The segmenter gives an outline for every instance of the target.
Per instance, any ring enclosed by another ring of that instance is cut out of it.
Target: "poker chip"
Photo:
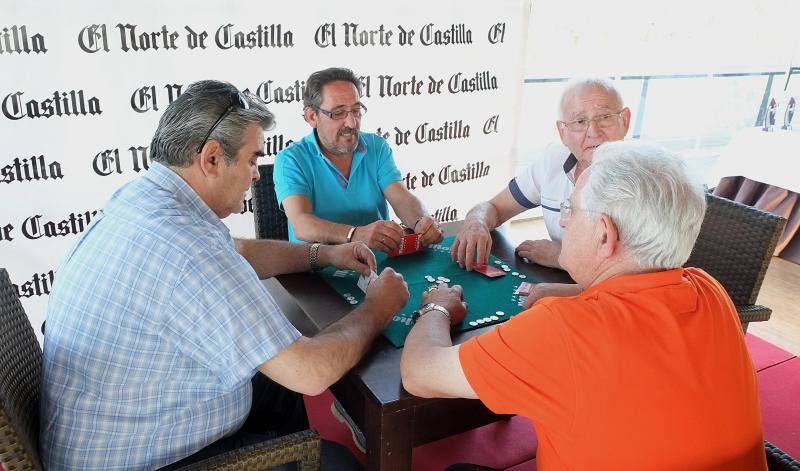
[[[491,317],[487,316],[488,317],[483,318],[484,322],[487,323],[492,321]]]
[[[479,324],[479,323],[475,321],[471,321],[470,320],[469,325],[475,327],[473,326],[478,326]]]
[[[504,264],[503,265],[502,263],[501,268],[505,270],[511,268],[508,265]]]
[[[502,261],[498,260],[495,260],[494,263],[498,265],[502,264]]]
[[[450,278],[444,277],[440,277],[439,280],[445,283],[449,283],[451,281]]]
[[[495,315],[496,314],[498,316],[503,316],[506,314],[502,311],[496,311]]]
[[[493,316],[488,317],[493,321],[499,320],[499,317],[495,315],[491,315]]]
[[[480,318],[473,321],[476,322],[478,324],[484,324],[486,322],[485,319]]]
[[[355,299],[350,299],[349,302],[352,305],[358,304],[358,301]]]
[[[520,279],[524,279],[528,277],[525,276],[527,275],[521,274],[519,276]]]
[[[504,267],[503,270],[505,272],[510,272],[511,270],[510,268],[506,267]]]

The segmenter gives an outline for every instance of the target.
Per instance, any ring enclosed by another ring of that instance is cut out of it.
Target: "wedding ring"
[[[429,292],[433,291],[434,290],[438,289],[438,285],[432,285],[428,287],[426,291]]]
[[[380,241],[381,243],[385,243],[385,238],[381,238]]]

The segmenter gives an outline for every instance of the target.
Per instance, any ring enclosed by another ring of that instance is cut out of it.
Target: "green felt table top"
[[[509,270],[504,277],[490,278],[476,272],[467,272],[451,260],[450,248],[453,238],[449,237],[440,243],[429,246],[426,250],[413,254],[389,258],[382,251],[376,254],[379,274],[384,267],[391,267],[403,276],[408,286],[410,296],[406,305],[395,315],[383,334],[395,347],[401,347],[413,324],[413,312],[421,305],[421,295],[432,283],[426,279],[426,275],[436,278],[441,277],[449,279],[448,285],[458,284],[463,287],[465,300],[468,306],[468,313],[461,325],[454,328],[455,331],[463,331],[501,322],[520,312],[524,297],[513,294],[522,282],[539,282],[523,274],[513,275],[518,270],[509,262],[490,256],[489,263],[499,268],[503,265],[509,266]],[[329,267],[319,273],[344,299],[355,307],[363,301],[365,294],[357,285],[359,273],[348,270],[339,270]]]

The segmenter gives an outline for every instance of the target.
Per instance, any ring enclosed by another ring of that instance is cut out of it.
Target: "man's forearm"
[[[465,218],[465,224],[472,220],[476,220],[485,224],[489,230],[495,229],[500,223],[497,210],[491,202],[487,201],[480,203],[471,209],[467,214]]]
[[[276,275],[306,271],[310,268],[309,261],[309,245],[302,243],[292,243],[284,241],[253,239],[235,239],[236,249],[251,265],[262,280]]]
[[[292,225],[296,238],[310,242],[317,242],[337,244],[345,243],[349,232],[352,226],[350,225],[334,223],[309,214],[301,214],[295,217],[296,221]]]
[[[340,378],[358,362],[366,353],[376,337],[384,327],[385,314],[376,312],[377,307],[373,304],[366,302],[343,318],[328,327],[312,338],[302,338],[288,347],[272,360],[266,363],[266,367],[262,371],[274,380],[292,390],[311,395],[318,395]]]
[[[435,350],[452,346],[449,319],[432,310],[419,319],[405,340],[404,349],[401,361],[401,371],[404,387],[413,394],[424,397],[433,397],[439,395],[432,386],[437,383],[441,372],[431,365],[429,359],[434,357]]]

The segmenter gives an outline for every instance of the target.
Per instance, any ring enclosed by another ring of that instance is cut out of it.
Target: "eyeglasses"
[[[229,93],[230,105],[228,106],[214,123],[204,137],[197,149],[197,153],[201,152],[205,144],[209,139],[212,133],[219,123],[236,107],[247,110],[251,107],[244,94],[238,91],[230,91]]]
[[[316,111],[317,110],[325,115],[330,119],[335,120],[342,120],[346,118],[348,114],[352,114],[355,119],[360,119],[367,111],[367,107],[363,104],[359,103],[357,108],[352,109],[342,108],[331,111],[316,107]]]
[[[576,210],[581,210],[587,212],[598,213],[599,211],[588,210],[575,206],[568,200],[560,203],[560,219],[565,222],[568,221]]]
[[[587,131],[591,123],[595,122],[599,128],[603,128],[604,129],[612,127],[619,124],[618,118],[620,118],[624,110],[620,110],[619,112],[603,114],[590,119],[586,118],[579,119],[567,122],[563,121],[559,121],[559,123],[562,127],[574,132],[583,132]]]

